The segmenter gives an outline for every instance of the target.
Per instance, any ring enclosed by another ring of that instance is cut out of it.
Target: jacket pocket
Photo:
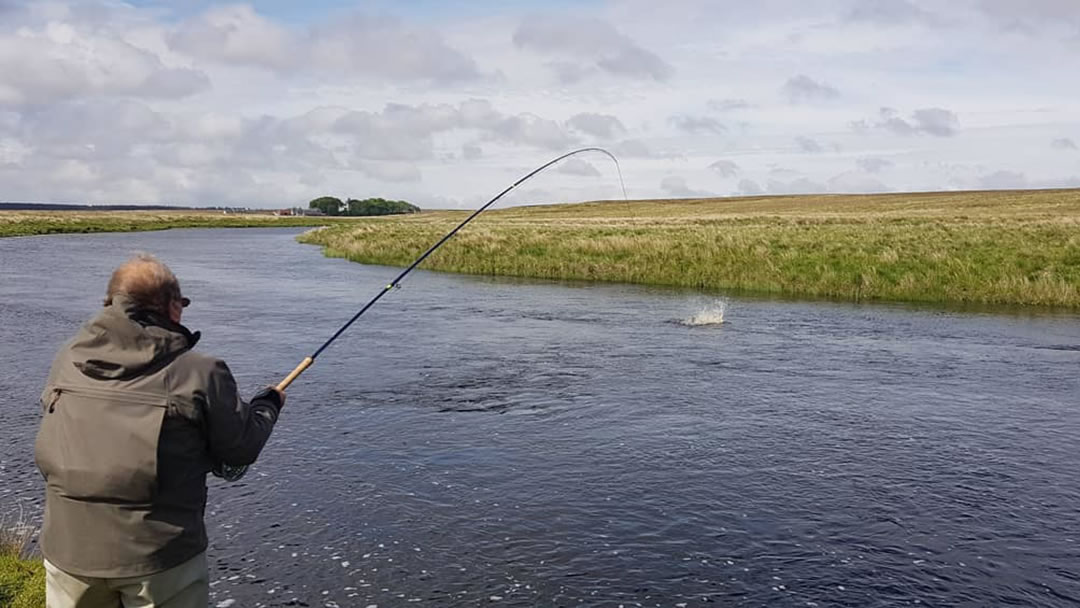
[[[35,457],[49,487],[63,496],[77,500],[129,504],[150,504],[156,495],[158,475],[158,443],[168,400],[162,395],[107,389],[55,386],[52,402],[45,410],[35,446]]]

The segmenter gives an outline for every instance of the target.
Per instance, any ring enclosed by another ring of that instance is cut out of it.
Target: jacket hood
[[[86,376],[100,380],[122,380],[134,378],[164,366],[196,344],[201,335],[156,313],[141,309],[125,296],[115,296],[112,303],[84,325],[70,344],[70,351],[74,365]]]

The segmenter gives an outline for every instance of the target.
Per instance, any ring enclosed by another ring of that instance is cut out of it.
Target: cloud
[[[599,19],[549,15],[525,18],[513,35],[513,42],[519,48],[542,54],[559,56],[564,60],[559,64],[560,78],[565,79],[568,72],[567,66],[584,64],[614,76],[659,81],[666,81],[673,72],[673,68],[658,56],[640,46],[609,23]],[[576,60],[577,64],[567,63],[571,59]]]
[[[695,190],[688,187],[686,179],[679,176],[667,176],[661,180],[660,187],[663,192],[669,196],[675,198],[706,198],[715,197],[716,194],[708,191],[700,190]]]
[[[834,176],[828,180],[828,191],[835,193],[868,193],[887,192],[892,190],[882,182],[876,179],[859,172],[851,171]]]
[[[419,182],[421,179],[421,174],[416,165],[411,163],[395,162],[364,161],[355,167],[371,177],[381,181],[405,183],[412,182]]]
[[[351,111],[343,108],[323,107],[289,117],[262,116],[250,118],[210,113],[164,113],[136,100],[101,98],[87,101],[57,103],[23,111],[11,120],[0,114],[0,179],[11,193],[36,188],[38,199],[63,197],[69,200],[210,203],[201,196],[235,203],[253,200],[281,202],[326,182],[327,172],[351,172],[385,184],[419,183],[423,178],[422,163],[436,159],[436,138],[478,138],[506,145],[545,148],[563,145],[568,138],[556,122],[528,114],[506,115],[484,100],[470,100],[456,104],[389,104],[380,112]],[[482,154],[477,143],[465,143],[461,149],[466,157]]]
[[[1004,170],[1000,170],[990,174],[979,177],[978,183],[981,188],[988,189],[1020,189],[1027,188],[1029,184],[1026,175],[1020,172]]]
[[[1014,0],[979,0],[976,5],[980,11],[1002,26],[1017,31],[1026,31],[1036,35],[1043,25],[1056,25],[1067,24],[1073,27],[1080,27],[1080,5],[1072,0],[1031,0],[1021,3]]]
[[[955,126],[958,122],[957,115],[948,110],[940,108],[926,108],[917,110],[913,113],[912,117],[917,131],[937,136],[944,137],[955,135],[956,131]]]
[[[602,174],[590,163],[582,159],[575,158],[571,158],[560,164],[557,170],[560,173],[571,175],[591,177],[598,177]]]
[[[480,146],[472,144],[466,144],[462,146],[462,156],[467,160],[475,160],[481,158],[483,155],[483,151]]]
[[[707,101],[707,107],[711,110],[718,112],[727,112],[751,108],[752,106],[749,102],[744,99],[727,98],[729,99],[716,99]]]
[[[408,26],[395,18],[353,15],[318,24],[299,31],[282,26],[259,14],[250,5],[230,5],[211,9],[179,25],[167,38],[171,48],[206,61],[263,68],[283,73],[304,72],[327,72],[383,79],[448,83],[476,80],[481,76],[473,59],[446,44],[436,31]]]
[[[856,159],[856,164],[860,170],[870,173],[876,173],[894,166],[893,162],[886,159],[870,157]]]
[[[45,103],[88,96],[130,96],[148,98],[183,98],[208,89],[211,82],[203,72],[183,67],[169,67],[163,64],[159,56],[124,39],[122,35],[104,28],[53,22],[39,28],[23,27],[14,32],[0,33],[0,104],[20,105]]]
[[[824,148],[814,139],[803,136],[795,137],[796,144],[801,152],[811,154],[818,154],[824,152]]]
[[[559,83],[566,85],[573,85],[585,81],[591,76],[599,72],[596,68],[567,61],[552,61],[545,64],[555,75]]]
[[[311,133],[321,131],[351,136],[348,144],[363,158],[385,160],[422,160],[433,156],[433,135],[456,131],[476,132],[482,140],[553,150],[561,150],[575,143],[576,139],[564,131],[557,122],[528,113],[508,115],[497,110],[486,100],[471,99],[457,104],[423,104],[415,106],[404,104],[388,104],[382,112],[350,111],[326,109],[312,113],[298,123],[297,131]]]
[[[789,79],[781,88],[781,93],[790,103],[795,104],[821,102],[834,100],[840,96],[839,90],[830,85],[816,81],[805,75],[798,75]]]
[[[858,0],[857,4],[846,17],[848,21],[860,23],[868,23],[886,26],[916,23],[928,25],[938,25],[943,22],[939,17],[917,6],[908,0]]]
[[[626,132],[626,128],[617,117],[610,115],[586,112],[577,114],[567,121],[568,126],[586,134],[602,139],[612,139]]]
[[[300,37],[256,13],[255,9],[248,5],[230,5],[211,9],[206,12],[181,24],[168,38],[168,42],[173,49],[203,59],[225,63],[254,66],[283,71],[299,68],[305,62],[307,54]]]
[[[707,117],[701,117],[686,115],[674,115],[669,120],[670,124],[677,129],[692,134],[707,134],[720,135],[724,134],[727,130],[723,125],[713,118]]]
[[[722,177],[727,178],[731,178],[737,176],[739,169],[738,165],[733,161],[721,159],[714,162],[708,166],[711,169]]]
[[[1077,150],[1078,148],[1077,144],[1070,138],[1056,138],[1051,143],[1051,147],[1058,150]]]
[[[654,158],[656,157],[648,145],[638,139],[629,139],[618,142],[613,149],[614,154],[619,157],[638,158]]]
[[[763,194],[764,192],[763,188],[755,181],[748,179],[741,179],[738,184],[738,194],[746,196],[751,196]]]
[[[924,134],[942,137],[951,137],[957,133],[957,125],[959,121],[957,115],[951,111],[941,108],[926,108],[915,110],[908,119],[901,118],[897,110],[885,107],[880,109],[878,120],[873,122],[864,120],[853,123],[853,127],[858,131],[873,129],[885,130],[894,134],[907,136]]]
[[[767,186],[767,191],[771,194],[809,194],[824,193],[829,190],[825,185],[807,178],[799,178],[791,181],[769,180]]]
[[[505,117],[495,123],[490,129],[490,133],[493,137],[507,142],[527,145],[554,150],[561,150],[574,144],[578,141],[562,129],[557,122],[530,114],[520,114],[518,115]]]

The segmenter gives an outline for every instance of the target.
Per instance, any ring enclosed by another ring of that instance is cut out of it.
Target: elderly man
[[[116,269],[108,285],[104,309],[86,323],[56,356],[41,401],[43,416],[35,447],[36,462],[46,481],[46,508],[40,546],[45,557],[48,608],[206,607],[208,602],[207,539],[203,518],[206,499],[206,473],[254,462],[271,433],[286,396],[270,387],[246,403],[238,395],[235,381],[225,362],[192,350],[200,336],[180,324],[183,310],[191,301],[182,295],[177,277],[153,256],[139,255]]]

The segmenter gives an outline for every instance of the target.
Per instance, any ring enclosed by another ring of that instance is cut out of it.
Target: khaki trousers
[[[208,573],[206,556],[204,552],[182,564],[162,572],[143,577],[102,579],[78,576],[63,572],[45,559],[46,579],[46,608],[208,608]]]

